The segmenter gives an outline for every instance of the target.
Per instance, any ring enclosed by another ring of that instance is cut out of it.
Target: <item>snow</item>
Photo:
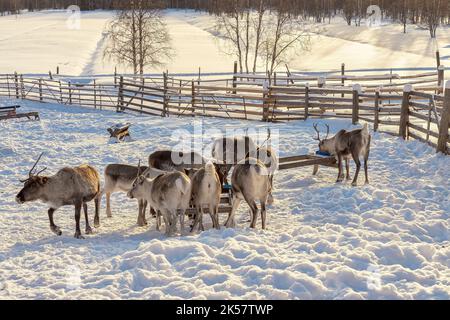
[[[433,149],[417,141],[406,141],[384,134],[374,133],[370,166],[371,184],[354,188],[349,183],[335,184],[336,170],[323,168],[317,177],[312,176],[312,167],[279,172],[275,180],[275,205],[268,210],[268,231],[248,229],[248,209],[243,205],[239,211],[237,229],[209,230],[203,233],[169,238],[157,232],[153,220],[148,228],[136,227],[137,205],[122,194],[113,195],[113,219],[106,219],[104,201],[101,214],[102,225],[95,234],[82,241],[73,238],[74,225],[73,208],[63,208],[55,214],[56,223],[64,230],[62,237],[55,237],[49,229],[45,205],[36,203],[19,206],[13,199],[22,186],[18,179],[22,179],[41,151],[46,151],[41,166],[48,166],[51,174],[62,167],[88,163],[103,171],[107,164],[118,162],[136,164],[155,150],[175,147],[177,141],[171,137],[174,130],[185,129],[193,132],[195,123],[193,119],[145,117],[49,104],[20,101],[24,111],[37,110],[41,115],[41,122],[8,121],[0,123],[0,131],[4,133],[0,142],[0,298],[47,299],[356,299],[450,299],[450,157],[436,154]],[[280,131],[280,156],[286,156],[314,152],[317,148],[312,136],[312,121],[271,125],[273,132]],[[131,131],[135,142],[123,144],[109,144],[106,128],[118,123],[133,123]],[[262,123],[217,119],[202,119],[204,129],[240,129],[247,127],[266,129]],[[345,120],[327,120],[333,132],[352,126]],[[16,102],[0,100],[0,106]]]
[[[112,11],[83,12],[81,16],[81,30],[75,30],[67,28],[68,13],[61,11],[45,11],[14,16],[0,17],[0,52],[2,59],[0,63],[0,73],[46,73],[50,70],[55,73],[58,64],[62,74],[76,75],[113,74],[116,63],[103,59],[103,50],[106,45],[104,30],[113,15]],[[406,68],[435,67],[435,48],[440,50],[444,66],[450,57],[450,27],[438,28],[438,42],[431,39],[427,30],[414,26],[410,26],[406,35],[402,33],[402,26],[398,24],[386,24],[377,28],[347,26],[341,18],[336,18],[329,24],[322,24],[313,28],[319,32],[312,35],[311,51],[297,51],[290,65],[291,71],[311,71],[340,69],[341,63],[346,63],[346,69]],[[223,54],[224,44],[214,29],[214,16],[189,10],[166,10],[165,16],[175,52],[174,58],[163,68],[149,69],[147,73],[161,73],[167,69],[172,73],[198,73],[200,67],[202,73],[232,72],[234,57]],[[131,72],[126,67],[118,66],[118,72]]]

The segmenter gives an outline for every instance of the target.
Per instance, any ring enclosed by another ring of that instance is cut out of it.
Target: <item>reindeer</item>
[[[208,161],[198,153],[192,152],[188,153],[172,151],[157,151],[149,156],[149,167],[168,172],[177,171],[185,173],[188,177],[192,179],[196,173],[206,165]],[[233,165],[228,165],[223,163],[213,162],[214,166],[222,184],[222,185],[226,182],[226,178]]]
[[[274,176],[279,167],[279,159],[276,152],[269,146],[267,147],[258,147],[254,155],[247,155],[257,159],[267,167],[268,171],[269,177],[272,188],[269,194],[268,203],[270,205],[274,204],[273,192],[272,194],[273,188],[273,184]]]
[[[368,163],[370,153],[371,137],[368,125],[366,123],[362,129],[351,131],[341,130],[337,135],[332,138],[328,139],[330,129],[327,124],[327,134],[325,139],[321,139],[317,123],[314,128],[318,135],[316,139],[319,141],[319,148],[321,152],[326,152],[337,157],[339,169],[337,183],[344,181],[343,164],[343,159],[346,162],[347,180],[351,179],[350,174],[349,161],[353,159],[357,167],[355,176],[352,185],[357,186],[358,177],[361,169],[361,162],[360,158],[363,157],[364,161],[365,177],[365,183],[369,184]]]
[[[104,192],[106,195],[106,213],[109,219],[112,217],[111,204],[111,195],[116,192],[123,192],[128,193],[131,189],[136,178],[136,177],[141,175],[148,170],[148,167],[142,166],[138,171],[138,167],[120,164],[111,164],[106,167],[104,175],[105,175],[105,185]],[[138,201],[139,208],[139,212],[137,224],[141,227],[148,225],[145,215],[147,204],[143,199]]]
[[[212,158],[216,160],[219,164],[220,163],[225,165],[221,168],[222,173],[225,177],[225,183],[228,184],[228,175],[232,167],[240,162],[246,158],[248,154],[253,154],[256,152],[257,146],[251,137],[247,136],[238,136],[232,138],[226,137],[218,138],[213,142],[212,151]]]
[[[221,179],[213,163],[212,162],[208,162],[205,167],[195,173],[192,179],[192,196],[193,202],[197,210],[197,213],[194,224],[192,227],[191,232],[193,232],[198,225],[203,232],[204,230],[203,221],[204,211],[204,207],[207,206],[213,223],[213,227],[220,230],[219,217],[219,207],[222,190],[222,184]]]
[[[239,163],[235,168],[232,175],[232,187],[233,193],[232,206],[232,210],[225,225],[230,228],[235,226],[234,216],[242,201],[245,200],[251,208],[251,228],[256,228],[256,225],[258,217],[258,209],[256,201],[259,201],[261,206],[262,228],[266,230],[266,209],[268,200],[272,189],[272,185],[269,176],[269,172],[266,166],[260,161],[254,158],[247,158]]]
[[[181,228],[181,234],[184,229],[184,222],[186,210],[189,208],[191,197],[191,181],[187,175],[179,171],[175,172],[164,173],[154,178],[147,178],[145,173],[137,178],[133,184],[132,188],[128,193],[128,197],[132,199],[145,199],[155,211],[162,214],[166,227],[166,235],[169,236],[176,232],[177,220],[177,214],[179,213]]]
[[[74,168],[65,168],[59,171],[56,175],[48,177],[40,175],[48,168],[46,168],[36,173],[36,168],[43,155],[42,153],[30,171],[27,179],[20,181],[24,184],[24,188],[20,191],[16,197],[16,201],[20,204],[37,201],[39,200],[49,205],[48,213],[51,231],[59,236],[63,235],[61,229],[54,224],[53,216],[56,210],[63,206],[75,206],[75,215],[76,227],[75,238],[80,239],[84,239],[80,230],[80,223],[81,209],[84,209],[86,224],[86,234],[92,234],[93,232],[89,224],[87,204],[93,200],[95,201],[95,216],[94,225],[97,229],[100,225],[99,213],[101,193],[100,186],[100,177],[97,171],[93,167],[86,165]]]
[[[199,154],[194,152],[184,153],[186,152],[164,151],[157,151],[149,156],[149,167],[168,172],[174,171],[178,171],[183,172],[196,166],[200,167],[204,166],[208,162]]]

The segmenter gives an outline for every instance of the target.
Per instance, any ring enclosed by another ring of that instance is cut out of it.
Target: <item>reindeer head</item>
[[[330,128],[328,124],[326,125],[327,131],[326,137],[322,140],[321,135],[319,128],[318,130],[318,124],[314,124],[313,126],[318,136],[314,139],[318,141],[319,141],[319,150],[322,152],[327,152],[331,154],[332,154],[334,150],[334,146],[333,139],[328,139],[330,131]]]
[[[130,199],[140,199],[144,198],[144,194],[143,185],[146,180],[146,172],[142,173],[141,170],[141,162],[139,161],[138,169],[137,172],[137,176],[132,186],[131,190],[127,194]]]
[[[20,204],[27,202],[35,201],[39,199],[43,190],[50,179],[47,177],[42,177],[39,175],[48,169],[46,168],[36,173],[37,169],[36,168],[42,157],[44,153],[42,153],[28,174],[28,178],[19,182],[24,183],[24,188],[20,191],[16,197],[16,201]]]

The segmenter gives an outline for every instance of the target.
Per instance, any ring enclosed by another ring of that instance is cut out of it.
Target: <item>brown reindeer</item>
[[[317,139],[319,142],[319,148],[321,152],[326,152],[337,157],[339,168],[339,172],[337,182],[338,184],[344,180],[343,165],[343,160],[346,160],[347,179],[350,180],[350,175],[349,160],[353,159],[356,164],[357,170],[352,185],[357,186],[358,177],[362,166],[360,158],[363,157],[364,161],[365,177],[365,183],[369,184],[368,163],[370,153],[371,137],[369,132],[369,128],[366,123],[362,129],[351,131],[341,130],[337,135],[332,138],[328,139],[329,131],[329,127],[327,124],[327,135],[325,139],[321,139],[317,124],[313,126],[317,134]]]
[[[93,232],[89,224],[87,204],[95,199],[95,218],[94,223],[95,227],[99,227],[100,223],[99,214],[101,193],[100,186],[100,176],[97,171],[93,167],[86,165],[74,168],[65,168],[59,171],[56,175],[48,177],[39,175],[46,170],[46,168],[37,173],[35,169],[41,159],[43,154],[41,154],[37,161],[29,172],[29,176],[26,180],[20,181],[24,183],[24,188],[20,191],[16,197],[16,201],[20,204],[39,200],[49,205],[48,215],[52,232],[59,236],[62,235],[61,229],[55,225],[53,218],[54,212],[62,206],[75,206],[75,213],[76,227],[75,238],[79,239],[83,239],[80,229],[80,225],[81,209],[84,209],[86,224],[86,234],[92,234]]]

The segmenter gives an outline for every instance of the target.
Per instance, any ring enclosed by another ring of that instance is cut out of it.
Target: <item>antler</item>
[[[139,160],[137,174],[136,180],[137,179],[141,176],[140,170],[141,168],[141,160]]]
[[[329,136],[330,130],[330,126],[327,124],[326,123],[327,131],[326,138],[323,140],[327,140]]]
[[[20,180],[21,183],[24,183],[31,179],[33,176],[37,176],[43,172],[47,170],[47,167],[40,171],[36,174],[35,171],[36,168],[41,159],[44,154],[45,153],[41,153],[39,157],[31,169],[28,174],[28,178],[24,180]]]
[[[314,129],[317,133],[317,138],[314,139],[316,140],[321,141],[320,136],[320,132],[318,128],[318,124],[317,123],[313,125]]]

